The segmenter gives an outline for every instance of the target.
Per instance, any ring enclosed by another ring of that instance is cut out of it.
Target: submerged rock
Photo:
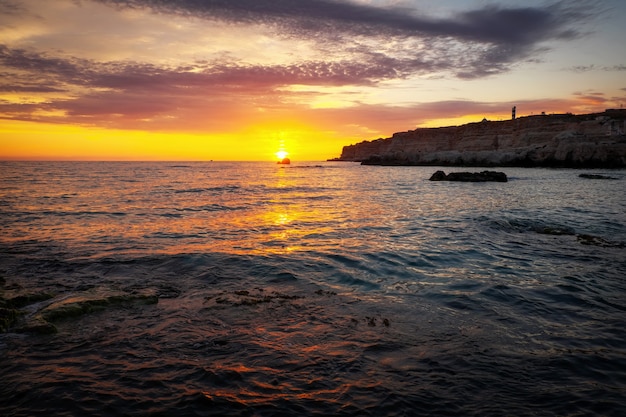
[[[470,172],[453,172],[446,175],[444,171],[438,170],[430,177],[430,181],[450,181],[473,182],[508,182],[508,179],[505,173],[494,171]]]
[[[263,289],[259,288],[255,288],[255,293],[248,290],[237,290],[231,293],[225,292],[221,292],[205,297],[206,308],[211,308],[218,307],[222,308],[226,306],[255,306],[266,303],[284,303],[288,301],[293,301],[305,298],[304,296],[298,295],[292,295],[281,293],[274,291],[270,293],[265,293]]]
[[[32,304],[47,300],[53,297],[50,293],[35,293],[33,294],[26,294],[14,296],[8,298],[0,297],[0,333],[8,332],[12,328],[18,323],[20,318],[24,315],[22,308]]]
[[[580,178],[591,179],[603,179],[614,180],[618,179],[618,178],[610,176],[598,174],[592,174],[584,173],[579,175]]]
[[[575,235],[575,231],[572,229],[567,227],[553,226],[541,226],[543,227],[538,227],[531,229],[540,234],[557,236],[564,235]]]
[[[40,316],[47,321],[56,321],[61,319],[74,317],[105,309],[110,306],[116,305],[133,304],[145,305],[150,304],[156,304],[158,300],[157,296],[152,294],[113,294],[102,297],[90,294],[81,294],[52,303],[39,312]]]
[[[100,288],[92,290],[54,297],[49,294],[22,295],[6,300],[2,300],[4,305],[0,309],[0,331],[5,332],[10,330],[22,333],[31,333],[48,334],[57,332],[57,328],[53,323],[67,318],[76,317],[120,305],[140,305],[155,304],[159,301],[157,295],[150,291],[125,293],[120,291]]]
[[[17,310],[8,308],[0,308],[0,333],[5,332],[13,325],[16,319],[17,315]]]
[[[585,245],[589,245],[610,248],[626,248],[626,242],[612,241],[596,236],[582,234],[577,235],[577,239],[581,244]]]
[[[34,316],[36,317],[31,317],[27,320],[16,326],[14,330],[20,333],[26,333],[49,334],[53,334],[59,332],[55,325],[47,321],[43,318],[39,316]]]
[[[0,297],[0,307],[5,307],[18,309],[35,303],[51,299],[53,295],[49,293],[44,292],[40,293],[26,294],[16,296],[6,299]]]

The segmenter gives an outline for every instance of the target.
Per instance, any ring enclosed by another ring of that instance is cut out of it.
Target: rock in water
[[[471,172],[454,172],[446,175],[444,171],[437,171],[430,177],[430,181],[450,181],[473,182],[508,182],[508,179],[505,173],[501,172],[493,171]]]
[[[447,180],[447,177],[444,171],[438,170],[430,177],[430,181],[443,181]]]
[[[116,306],[141,305],[158,304],[158,296],[150,289],[128,293],[106,288],[98,288],[92,290],[62,295],[54,297],[46,293],[18,296],[8,300],[0,299],[0,332],[11,331],[44,334],[56,333],[58,328],[52,323],[73,317],[77,317]]]
[[[618,179],[618,178],[610,176],[598,174],[592,174],[582,173],[584,174],[580,174],[579,177],[587,179],[608,179],[613,180]]]

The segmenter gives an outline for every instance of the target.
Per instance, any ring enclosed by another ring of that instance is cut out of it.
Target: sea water
[[[434,167],[379,167],[337,162],[281,164],[261,163],[2,162],[0,174],[0,298],[48,293],[50,302],[103,294],[154,293],[157,304],[118,303],[54,320],[55,334],[12,330],[0,335],[0,414],[4,416],[164,415],[179,416],[361,415],[370,416],[547,416],[626,415],[626,172],[594,170],[617,180],[581,179],[577,170],[505,168],[508,183],[429,182]],[[20,320],[46,306],[40,302],[22,307]]]

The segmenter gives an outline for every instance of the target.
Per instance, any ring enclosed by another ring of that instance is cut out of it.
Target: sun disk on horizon
[[[283,150],[279,150],[281,151],[276,152],[276,156],[277,156],[279,160],[283,160],[288,154],[289,153]]]

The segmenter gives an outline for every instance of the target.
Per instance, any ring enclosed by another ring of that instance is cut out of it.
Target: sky
[[[592,113],[626,105],[626,0],[505,1],[491,0],[0,0],[0,160],[274,160],[282,149],[293,160],[322,160],[339,156],[343,146],[421,127],[434,127],[510,118],[512,105],[517,107],[517,116],[545,113]]]

